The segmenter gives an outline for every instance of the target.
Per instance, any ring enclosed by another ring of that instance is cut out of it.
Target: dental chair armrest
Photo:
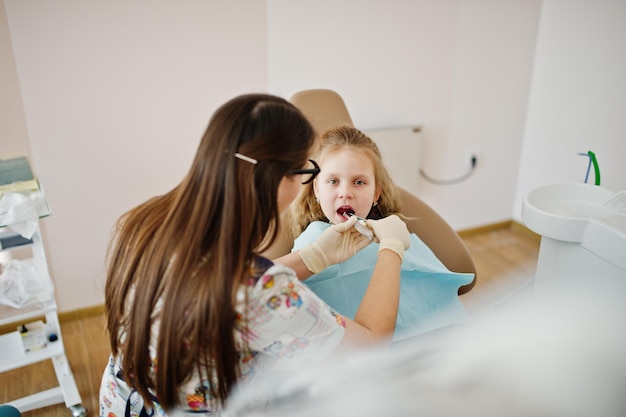
[[[407,217],[406,221],[409,231],[416,234],[433,252],[437,257],[450,271],[464,273],[473,273],[475,277],[471,284],[459,288],[459,294],[463,294],[472,289],[476,281],[476,269],[469,251],[463,241],[454,229],[436,212],[425,202],[401,187],[397,187],[401,203],[400,212]]]

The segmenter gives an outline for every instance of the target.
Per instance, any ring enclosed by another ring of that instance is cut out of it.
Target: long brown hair
[[[166,194],[152,198],[120,217],[108,254],[109,264],[105,289],[107,324],[112,352],[122,356],[122,366],[125,378],[149,405],[151,391],[166,410],[177,406],[179,388],[194,371],[208,382],[211,397],[223,404],[238,378],[238,354],[233,333],[236,294],[256,256],[256,249],[268,234],[270,244],[275,238],[279,215],[277,200],[280,180],[291,171],[304,166],[314,140],[313,129],[299,110],[282,98],[260,94],[238,96],[224,104],[214,113],[204,134],[189,172],[180,184]],[[151,325],[156,318],[161,320],[157,343],[156,364],[150,362]],[[257,160],[257,164],[235,157],[235,152]],[[152,317],[156,307],[161,307],[159,317]]]
[[[349,126],[340,126],[329,129],[322,133],[317,150],[313,158],[322,166],[327,155],[331,154],[343,149],[349,149],[353,151],[360,152],[367,156],[372,162],[377,190],[381,192],[376,205],[371,210],[367,217],[373,219],[379,219],[392,214],[397,214],[399,210],[399,197],[395,186],[383,163],[382,156],[376,143],[368,136],[356,128]],[[297,237],[312,221],[328,221],[315,197],[314,184],[312,183],[302,189],[297,199],[290,206],[283,216],[282,221],[292,238]]]

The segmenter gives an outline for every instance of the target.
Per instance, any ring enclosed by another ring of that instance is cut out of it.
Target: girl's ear
[[[313,192],[316,199],[319,200],[318,187],[318,183],[317,179],[314,179],[313,184]]]
[[[374,202],[377,202],[379,199],[381,195],[381,190],[378,186],[376,189],[376,191],[374,197]]]
[[[319,186],[317,182],[317,178],[316,177],[313,181],[313,195],[314,193],[316,198],[317,197],[319,190]]]

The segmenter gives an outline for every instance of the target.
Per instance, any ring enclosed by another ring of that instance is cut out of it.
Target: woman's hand
[[[357,231],[354,227],[357,220],[357,216],[352,216],[345,222],[330,227],[322,233],[316,241],[300,249],[299,253],[302,260],[310,271],[314,273],[319,273],[330,265],[339,263],[345,261],[359,251],[367,246],[371,241]]]
[[[380,243],[379,252],[386,249],[391,250],[400,256],[401,260],[403,257],[404,251],[410,247],[410,236],[406,224],[396,215],[391,215],[387,217],[379,220],[368,220],[367,223],[369,227],[373,230],[376,238]]]

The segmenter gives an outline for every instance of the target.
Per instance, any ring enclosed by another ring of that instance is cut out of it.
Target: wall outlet
[[[477,150],[472,150],[468,152],[466,159],[467,163],[470,168],[476,168],[479,162],[480,158],[480,154]]]

